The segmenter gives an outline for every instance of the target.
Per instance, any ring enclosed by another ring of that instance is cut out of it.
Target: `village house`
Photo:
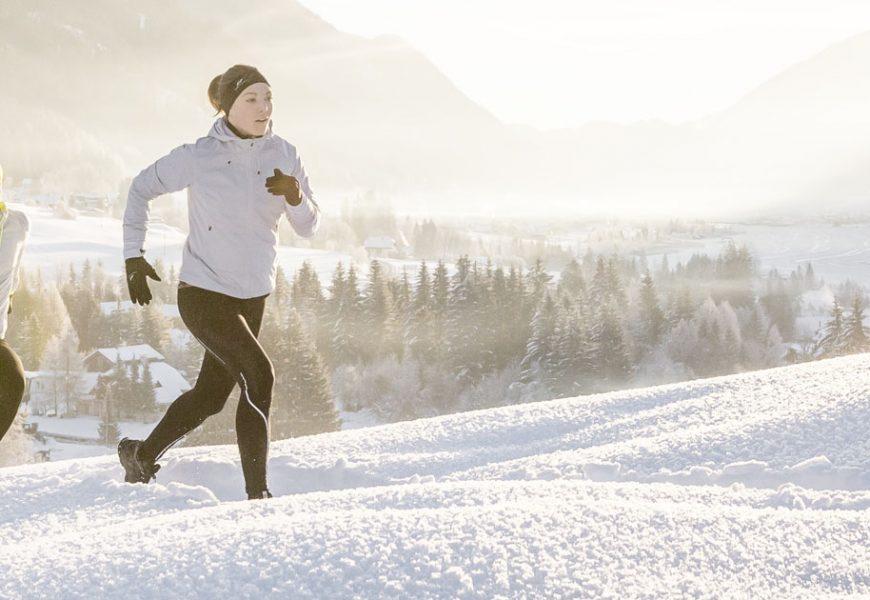
[[[34,371],[24,372],[27,383],[26,400],[31,414],[56,416],[75,415],[87,415],[100,416],[105,409],[104,402],[96,400],[94,391],[100,377],[111,375],[119,361],[130,377],[137,367],[141,376],[142,370],[146,364],[153,380],[157,407],[166,407],[191,386],[181,373],[165,361],[163,355],[147,344],[97,349],[84,358],[84,372],[68,373],[62,371]]]

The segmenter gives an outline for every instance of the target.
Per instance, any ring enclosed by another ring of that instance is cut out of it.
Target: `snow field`
[[[245,502],[237,450],[231,446],[171,450],[155,485],[125,485],[113,456],[2,469],[0,477],[0,597],[71,598],[266,598],[795,598],[870,597],[870,354],[685,383],[481,411],[275,442],[270,461],[271,501]]]

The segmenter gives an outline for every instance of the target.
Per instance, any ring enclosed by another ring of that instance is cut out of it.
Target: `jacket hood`
[[[218,140],[223,142],[244,141],[243,138],[239,138],[229,127],[224,117],[220,117],[213,124],[208,134],[208,137],[213,137]],[[270,119],[266,133],[259,138],[252,138],[255,139],[263,139],[272,137],[272,120]]]

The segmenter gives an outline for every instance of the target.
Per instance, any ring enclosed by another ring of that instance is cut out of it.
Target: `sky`
[[[614,0],[608,2],[583,0],[537,0],[530,2],[499,0],[300,0],[302,4],[342,31],[368,37],[389,33],[402,37],[439,67],[463,92],[505,122],[547,129],[577,126],[590,121],[604,120],[625,123],[650,119],[678,122],[690,121],[725,108],[777,73],[837,42],[870,29],[870,2],[853,0]]]

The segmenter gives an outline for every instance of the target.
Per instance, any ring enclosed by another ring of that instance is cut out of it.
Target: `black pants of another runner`
[[[178,307],[182,319],[189,330],[206,350],[200,372],[195,386],[177,398],[140,449],[140,456],[145,459],[156,460],[172,445],[203,422],[208,417],[221,411],[233,388],[238,384],[241,392],[236,415],[236,432],[246,489],[249,495],[257,495],[267,488],[266,473],[269,439],[269,415],[274,376],[272,363],[257,339],[264,311],[266,296],[242,299],[184,284],[178,290]]]
[[[13,422],[18,411],[20,403],[23,397],[25,386],[25,380],[23,367],[19,358],[5,340],[0,339],[0,438],[1,440]]]

